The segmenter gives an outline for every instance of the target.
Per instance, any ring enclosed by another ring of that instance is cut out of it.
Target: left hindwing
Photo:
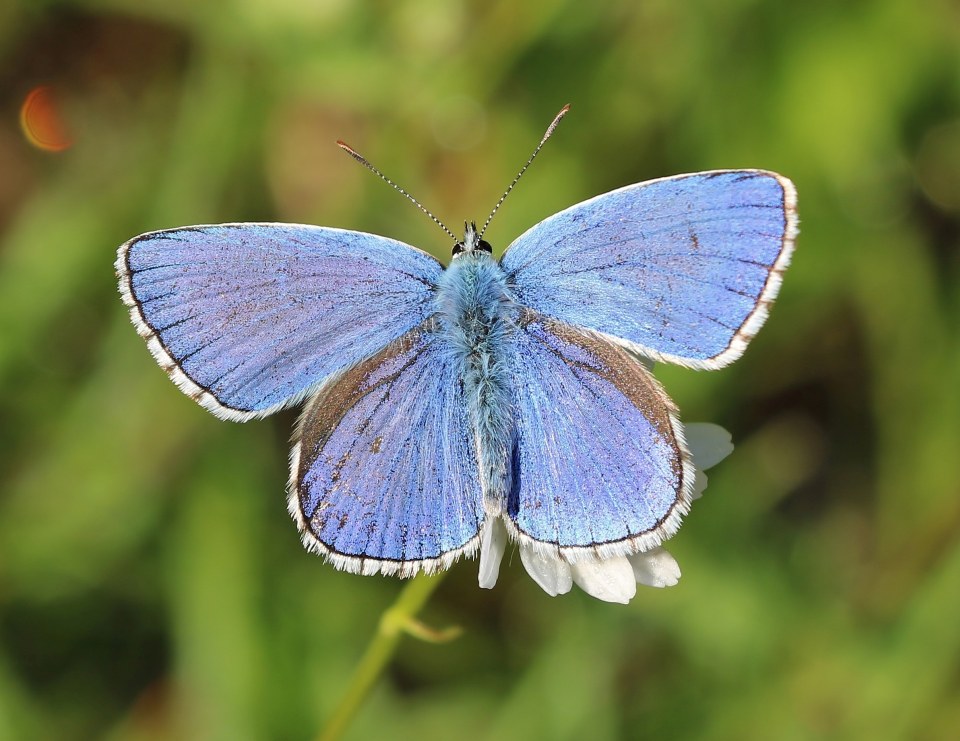
[[[457,556],[475,549],[484,515],[475,443],[464,397],[461,364],[443,337],[433,332],[433,320],[429,320],[323,387],[305,408],[292,458],[289,506],[308,548],[324,555],[339,568],[357,573],[413,574],[447,567]]]
[[[507,501],[508,517],[520,541],[571,560],[593,556],[607,557],[647,550],[673,534],[689,506],[694,474],[672,402],[646,368],[625,350],[597,335],[527,311],[522,316],[511,346],[516,440],[512,463],[512,488]]]
[[[519,303],[551,317],[611,335],[646,356],[700,368],[720,368],[738,358],[765,320],[792,252],[796,229],[795,192],[791,182],[778,174],[759,170],[731,170],[682,175],[624,187],[569,208],[532,227],[509,247],[501,261]]]

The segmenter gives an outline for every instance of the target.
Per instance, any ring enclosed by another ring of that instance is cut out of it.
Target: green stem
[[[356,668],[345,693],[320,735],[317,741],[335,741],[341,737],[391,659],[406,627],[427,601],[442,580],[446,571],[432,576],[420,575],[407,584],[400,593],[393,605],[382,614],[377,631]]]

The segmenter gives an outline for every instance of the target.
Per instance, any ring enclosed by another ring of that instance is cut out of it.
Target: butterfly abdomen
[[[505,275],[497,262],[486,252],[475,251],[460,255],[442,275],[436,299],[443,332],[457,361],[475,437],[486,511],[496,515],[502,511],[509,485],[507,464],[513,443],[512,395],[505,349],[514,325],[511,316],[515,306],[507,287]]]

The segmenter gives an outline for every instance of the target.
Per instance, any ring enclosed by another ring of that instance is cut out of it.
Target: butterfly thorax
[[[474,250],[459,254],[441,276],[435,301],[440,321],[440,330],[448,339],[457,363],[476,440],[486,507],[490,513],[500,513],[506,496],[508,462],[512,444],[512,430],[510,374],[508,359],[509,336],[514,330],[514,317],[519,308],[507,287],[505,273],[489,252]]]
[[[497,261],[488,253],[477,250],[463,253],[456,257],[441,276],[436,297],[436,306],[445,326],[452,334],[452,338],[463,346],[465,353],[475,351],[488,335],[498,327],[509,314],[515,305],[506,284],[506,276]]]

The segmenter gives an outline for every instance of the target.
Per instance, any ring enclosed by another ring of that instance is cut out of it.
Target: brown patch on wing
[[[424,341],[425,325],[421,325],[409,331],[381,351],[351,368],[319,393],[311,402],[305,413],[300,429],[301,454],[297,476],[297,486],[314,461],[317,451],[321,449],[348,411],[364,396],[382,385],[392,383],[419,355],[419,351],[412,352]],[[397,357],[410,354],[408,360],[389,375],[385,375],[372,385],[367,383],[370,376],[392,357]],[[379,437],[374,440],[372,452],[378,452],[383,439]],[[345,460],[334,472],[335,477]]]

